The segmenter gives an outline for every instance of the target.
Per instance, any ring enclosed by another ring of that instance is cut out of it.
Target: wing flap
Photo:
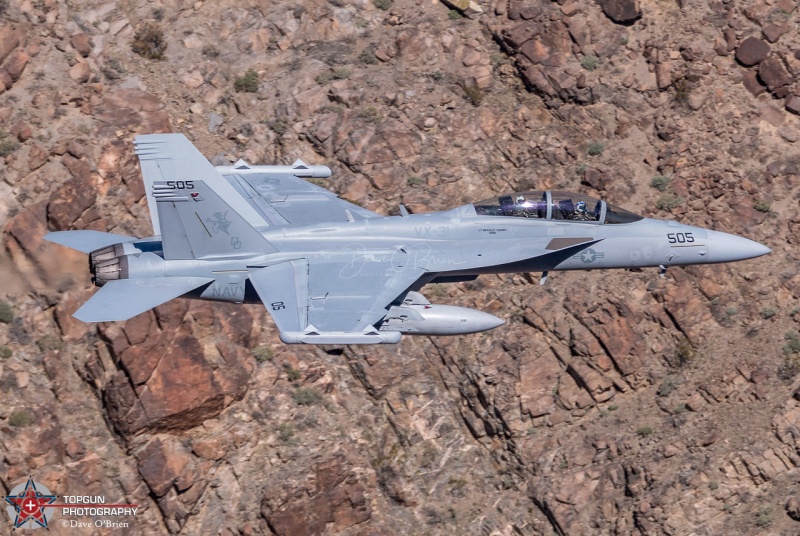
[[[367,251],[360,249],[287,262],[251,271],[250,280],[280,331],[282,340],[287,343],[330,344],[361,344],[396,343],[400,335],[393,332],[378,332],[373,326],[385,317],[391,304],[407,291],[426,272],[422,269],[408,265],[405,251],[401,247],[394,250]]]
[[[74,313],[74,317],[84,322],[100,322],[123,321],[214,281],[214,278],[196,277],[165,277],[161,278],[135,279],[127,279],[108,282]]]
[[[308,262],[304,259],[299,259],[251,271],[249,278],[260,298],[271,315],[281,333],[286,332],[298,332],[307,326],[308,292]]]

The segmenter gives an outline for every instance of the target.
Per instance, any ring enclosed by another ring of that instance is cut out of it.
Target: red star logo
[[[56,495],[45,495],[37,490],[35,483],[30,476],[25,488],[18,495],[6,496],[6,502],[12,505],[16,511],[16,518],[14,522],[14,528],[19,528],[29,521],[33,521],[42,527],[47,528],[47,520],[44,510],[44,506],[54,503],[56,499]]]

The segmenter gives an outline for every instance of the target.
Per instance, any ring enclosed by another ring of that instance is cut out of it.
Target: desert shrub
[[[656,175],[651,181],[650,186],[662,192],[664,192],[668,189],[671,179],[668,177],[660,175]]]
[[[462,18],[462,14],[458,11],[453,9],[449,11],[448,15],[448,19],[453,20],[458,20]]]
[[[484,96],[485,96],[483,91],[477,84],[470,82],[468,83],[466,82],[461,84],[461,86],[464,91],[466,98],[475,106],[479,106],[483,100]]]
[[[393,4],[393,0],[373,0],[373,4],[374,4],[376,8],[380,9],[385,11],[390,9]]]
[[[679,104],[687,104],[692,88],[688,82],[685,78],[681,78],[672,83],[673,95],[674,101]]]
[[[591,55],[586,55],[581,59],[581,64],[583,68],[589,71],[593,71],[597,68],[598,64],[598,60],[595,56]]]
[[[284,423],[280,424],[278,428],[278,434],[281,441],[285,442],[289,442],[295,434],[294,427],[291,423]]]
[[[301,372],[298,370],[294,369],[290,366],[286,369],[286,373],[288,381],[293,382],[298,380],[301,376]]]
[[[670,375],[665,378],[659,386],[656,392],[657,396],[662,397],[666,397],[678,388],[679,384],[678,379],[674,376]]]
[[[258,91],[259,81],[258,73],[254,69],[249,69],[245,74],[235,79],[234,84],[234,88],[236,92],[243,93],[243,92],[254,93]]]
[[[289,129],[289,124],[284,118],[278,118],[267,121],[267,126],[280,137]]]
[[[13,354],[13,350],[8,346],[4,345],[0,345],[0,359],[6,359],[10,358]]]
[[[14,317],[14,313],[12,307],[7,302],[0,300],[0,322],[5,323],[9,323],[13,321]]]
[[[365,108],[359,112],[357,117],[363,120],[368,123],[375,124],[379,124],[384,118],[384,116],[378,108],[374,106],[370,106]]]
[[[26,427],[33,424],[34,420],[30,414],[24,410],[15,410],[10,414],[9,419],[9,425],[13,427],[18,428]]]
[[[54,351],[59,350],[63,346],[63,342],[58,338],[50,335],[46,335],[35,341],[35,343],[41,352]]]
[[[761,199],[756,199],[754,202],[754,209],[760,212],[767,213],[771,212],[771,206],[769,202],[765,200]]]
[[[371,65],[377,64],[379,61],[374,52],[371,48],[366,48],[359,54],[358,58],[361,63]]]
[[[778,310],[774,307],[765,307],[760,313],[761,317],[766,320],[774,317],[778,314]]]
[[[351,69],[344,67],[340,67],[333,70],[332,77],[333,79],[338,80],[348,79],[351,75]]]
[[[301,387],[296,389],[292,396],[296,404],[303,406],[312,405],[316,404],[321,401],[322,395],[313,388],[307,388]]]
[[[641,437],[646,437],[650,436],[653,432],[652,428],[649,426],[642,426],[637,429],[636,433]]]
[[[267,345],[260,345],[252,350],[252,354],[256,360],[256,361],[260,363],[272,360],[274,355],[271,347]]]
[[[165,39],[163,31],[159,25],[153,22],[146,22],[135,33],[131,49],[137,54],[148,59],[162,60],[167,47],[167,43]]]
[[[773,521],[771,513],[771,509],[767,507],[763,507],[757,512],[756,517],[756,525],[760,528],[764,528],[768,527],[772,525]]]
[[[315,81],[320,85],[325,85],[330,82],[333,78],[333,74],[329,72],[325,72],[320,74],[315,77]]]
[[[4,131],[0,131],[0,157],[5,157],[7,156],[17,149],[20,145],[14,137],[9,137],[8,132]]]
[[[800,337],[796,331],[789,331],[784,336],[786,343],[783,348],[784,360],[782,364],[778,366],[777,375],[784,380],[792,380],[800,371]]]
[[[211,44],[203,45],[202,51],[202,55],[208,58],[217,58],[220,54],[219,50],[215,46]]]
[[[435,82],[441,82],[446,78],[446,74],[443,71],[439,70],[435,70],[437,71],[433,71],[426,73],[425,77],[426,76],[431,80]]]
[[[672,192],[666,192],[657,200],[656,204],[656,208],[660,210],[671,210],[683,204],[686,200],[679,196],[678,196]]]
[[[797,332],[792,330],[788,332],[784,335],[784,339],[787,341],[783,348],[783,354],[788,355],[798,353],[800,353],[800,337]]]
[[[599,155],[603,153],[605,149],[605,145],[598,141],[594,141],[589,144],[587,149],[587,153],[591,156],[595,156]]]
[[[670,366],[677,368],[682,367],[692,362],[696,357],[696,350],[690,341],[684,337],[675,346],[673,354],[667,358],[667,361]]]

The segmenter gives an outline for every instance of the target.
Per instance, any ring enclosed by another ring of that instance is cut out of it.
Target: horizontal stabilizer
[[[44,239],[58,244],[87,254],[101,248],[122,243],[131,242],[138,238],[91,230],[73,230],[71,231],[60,231],[47,233],[44,237]]]
[[[127,320],[148,310],[214,281],[214,278],[196,277],[163,277],[161,278],[135,279],[114,280],[107,283],[74,313],[74,317],[84,322],[106,322]]]

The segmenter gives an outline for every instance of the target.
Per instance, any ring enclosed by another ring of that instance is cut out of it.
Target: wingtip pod
[[[370,331],[360,332],[322,332],[305,330],[298,332],[280,332],[280,340],[286,344],[330,344],[334,345],[379,344],[394,344],[399,342],[401,338],[401,333],[397,332]]]

